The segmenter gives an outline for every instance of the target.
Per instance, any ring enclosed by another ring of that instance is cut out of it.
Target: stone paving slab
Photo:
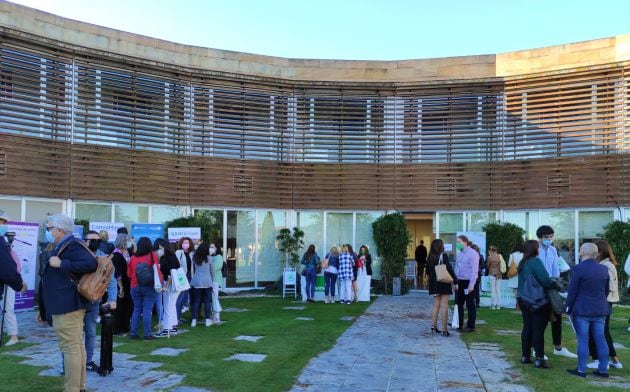
[[[236,313],[245,312],[249,311],[249,309],[241,308],[227,308],[222,310],[223,312],[232,313]]]
[[[290,307],[285,307],[282,309],[287,310],[303,310],[307,307],[303,306],[288,306]]]
[[[245,335],[241,335],[236,337],[232,340],[241,341],[256,342],[264,337],[262,336],[253,336]]]
[[[508,377],[520,377],[519,373],[510,367],[499,348],[491,345],[472,346],[470,352],[457,333],[445,338],[440,334],[430,334],[432,299],[425,293],[418,292],[400,297],[381,296],[345,331],[332,349],[312,359],[302,371],[291,391],[390,391],[515,391],[519,392],[528,390],[507,381]]]
[[[227,358],[225,358],[226,361],[230,361],[235,360],[246,362],[251,362],[255,363],[262,362],[267,356],[268,355],[261,354],[239,353],[240,354],[235,354]]]
[[[296,320],[305,321],[312,321],[315,319],[311,317],[296,317]]]
[[[172,348],[165,347],[154,350],[151,354],[151,355],[158,356],[169,356],[174,357],[179,355],[184,352],[188,351],[188,349],[178,349]]]

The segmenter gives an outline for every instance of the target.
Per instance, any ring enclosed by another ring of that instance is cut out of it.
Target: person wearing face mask
[[[464,235],[459,235],[457,239],[456,247],[459,252],[457,256],[456,274],[458,281],[456,286],[457,294],[456,298],[458,307],[459,325],[458,331],[463,332],[474,332],[476,319],[475,286],[478,278],[479,262],[479,255],[472,247],[472,242]],[[467,326],[463,327],[464,319],[464,303],[466,304],[468,315]]]
[[[102,230],[96,234],[98,235],[100,240],[99,247],[100,252],[105,255],[109,255],[113,252],[114,248],[113,244],[109,242],[109,233],[105,230]]]
[[[189,283],[191,279],[192,265],[192,260],[194,253],[194,245],[192,239],[188,237],[183,237],[179,240],[178,249],[175,254],[180,264],[181,268],[183,268]],[[178,322],[186,322],[182,318],[182,312],[184,311],[184,307],[188,307],[190,302],[189,293],[189,289],[180,293],[176,304],[177,316]]]
[[[119,233],[114,243],[115,250],[112,254],[112,260],[115,270],[114,274],[118,287],[117,306],[114,315],[113,335],[122,336],[130,332],[130,322],[133,311],[133,304],[131,296],[131,283],[127,271],[127,266],[130,260],[129,246],[130,238],[126,233]]]
[[[537,229],[536,234],[540,245],[539,252],[539,257],[543,263],[547,272],[552,279],[560,277],[558,258],[558,251],[552,244],[554,237],[554,229],[547,225],[543,225]],[[553,354],[570,358],[577,358],[577,355],[571,352],[562,345],[562,314],[558,314],[552,313],[551,318],[552,339],[554,347]]]
[[[156,251],[159,259],[160,267],[164,279],[163,298],[162,331],[154,336],[159,337],[166,337],[177,333],[176,327],[178,323],[176,309],[176,303],[180,293],[176,291],[173,283],[171,271],[180,268],[179,262],[173,250],[172,244],[161,238],[155,240],[153,249]]]
[[[93,361],[93,357],[95,344],[97,319],[101,302],[101,300],[89,303],[84,316],[84,334],[86,354],[86,367],[87,371],[95,372],[99,370],[99,366]],[[85,243],[94,256],[99,257],[107,257],[107,255],[100,250],[101,238],[98,232],[90,230],[85,234]],[[117,283],[114,274],[112,274],[107,290],[107,302],[110,306],[112,310],[115,310],[117,305],[116,301],[117,295]]]
[[[86,377],[86,354],[84,342],[82,335],[85,310],[89,302],[84,299],[79,293],[75,283],[84,274],[96,271],[98,264],[94,255],[73,235],[74,221],[69,217],[62,214],[48,216],[46,227],[46,237],[56,244],[45,268],[43,277],[44,301],[48,315],[52,315],[52,325],[58,338],[60,350],[64,355],[64,367],[65,371],[64,390],[68,392],[85,391]]]
[[[212,267],[212,308],[212,324],[221,324],[221,319],[220,315],[222,308],[219,299],[219,290],[223,283],[222,269],[223,265],[223,258],[220,246],[215,243],[211,243],[209,250]]]
[[[0,285],[7,285],[16,292],[19,291],[23,292],[27,289],[26,285],[18,271],[17,266],[10,253],[8,245],[5,239],[5,236],[8,229],[7,223],[10,219],[3,210],[0,210]]]

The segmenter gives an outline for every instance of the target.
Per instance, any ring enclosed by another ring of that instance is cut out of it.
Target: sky
[[[184,44],[274,56],[301,58],[364,60],[397,60],[499,53],[588,40],[630,33],[630,0],[620,0],[415,0],[170,0],[12,0],[14,2],[73,19]]]

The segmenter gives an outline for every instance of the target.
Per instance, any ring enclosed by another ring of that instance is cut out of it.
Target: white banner
[[[185,227],[181,228],[168,228],[168,238],[169,242],[175,242],[179,240],[184,237],[188,237],[195,241],[201,239],[201,229],[198,227]]]
[[[106,222],[89,222],[89,229],[98,232],[104,230],[108,232],[108,236],[109,242],[113,243],[117,237],[117,232],[118,228],[124,227],[124,223],[114,222],[116,223]]]
[[[21,265],[21,273],[23,281],[27,284],[28,288],[27,292],[23,293],[16,292],[15,297],[15,310],[33,309],[34,305],[35,284],[37,269],[37,245],[39,230],[39,223],[17,222],[8,222],[8,232],[16,233],[12,243],[12,249],[17,255]]]

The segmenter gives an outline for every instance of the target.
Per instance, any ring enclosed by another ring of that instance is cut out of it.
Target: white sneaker
[[[535,352],[532,348],[532,352],[531,356],[534,358],[536,357]],[[550,360],[549,359],[547,355],[544,355],[543,358],[546,361]]]
[[[210,319],[205,319],[205,326],[208,327],[212,325],[212,320]]]
[[[623,366],[620,361],[616,362],[609,361],[609,367],[611,366],[617,369],[623,369]]]
[[[567,357],[568,358],[577,358],[577,355],[573,353],[572,353],[564,347],[563,348],[559,350],[555,348],[553,350],[554,355]]]
[[[16,338],[16,339],[11,338],[8,342],[5,343],[5,346],[11,346],[16,344],[19,343],[19,339]]]
[[[598,369],[599,367],[599,361],[597,360],[587,364],[587,368],[592,369]],[[608,370],[610,366],[608,366],[607,368]]]
[[[191,327],[194,327],[192,328],[196,327],[197,323],[197,320],[195,319],[194,318],[191,322]]]

